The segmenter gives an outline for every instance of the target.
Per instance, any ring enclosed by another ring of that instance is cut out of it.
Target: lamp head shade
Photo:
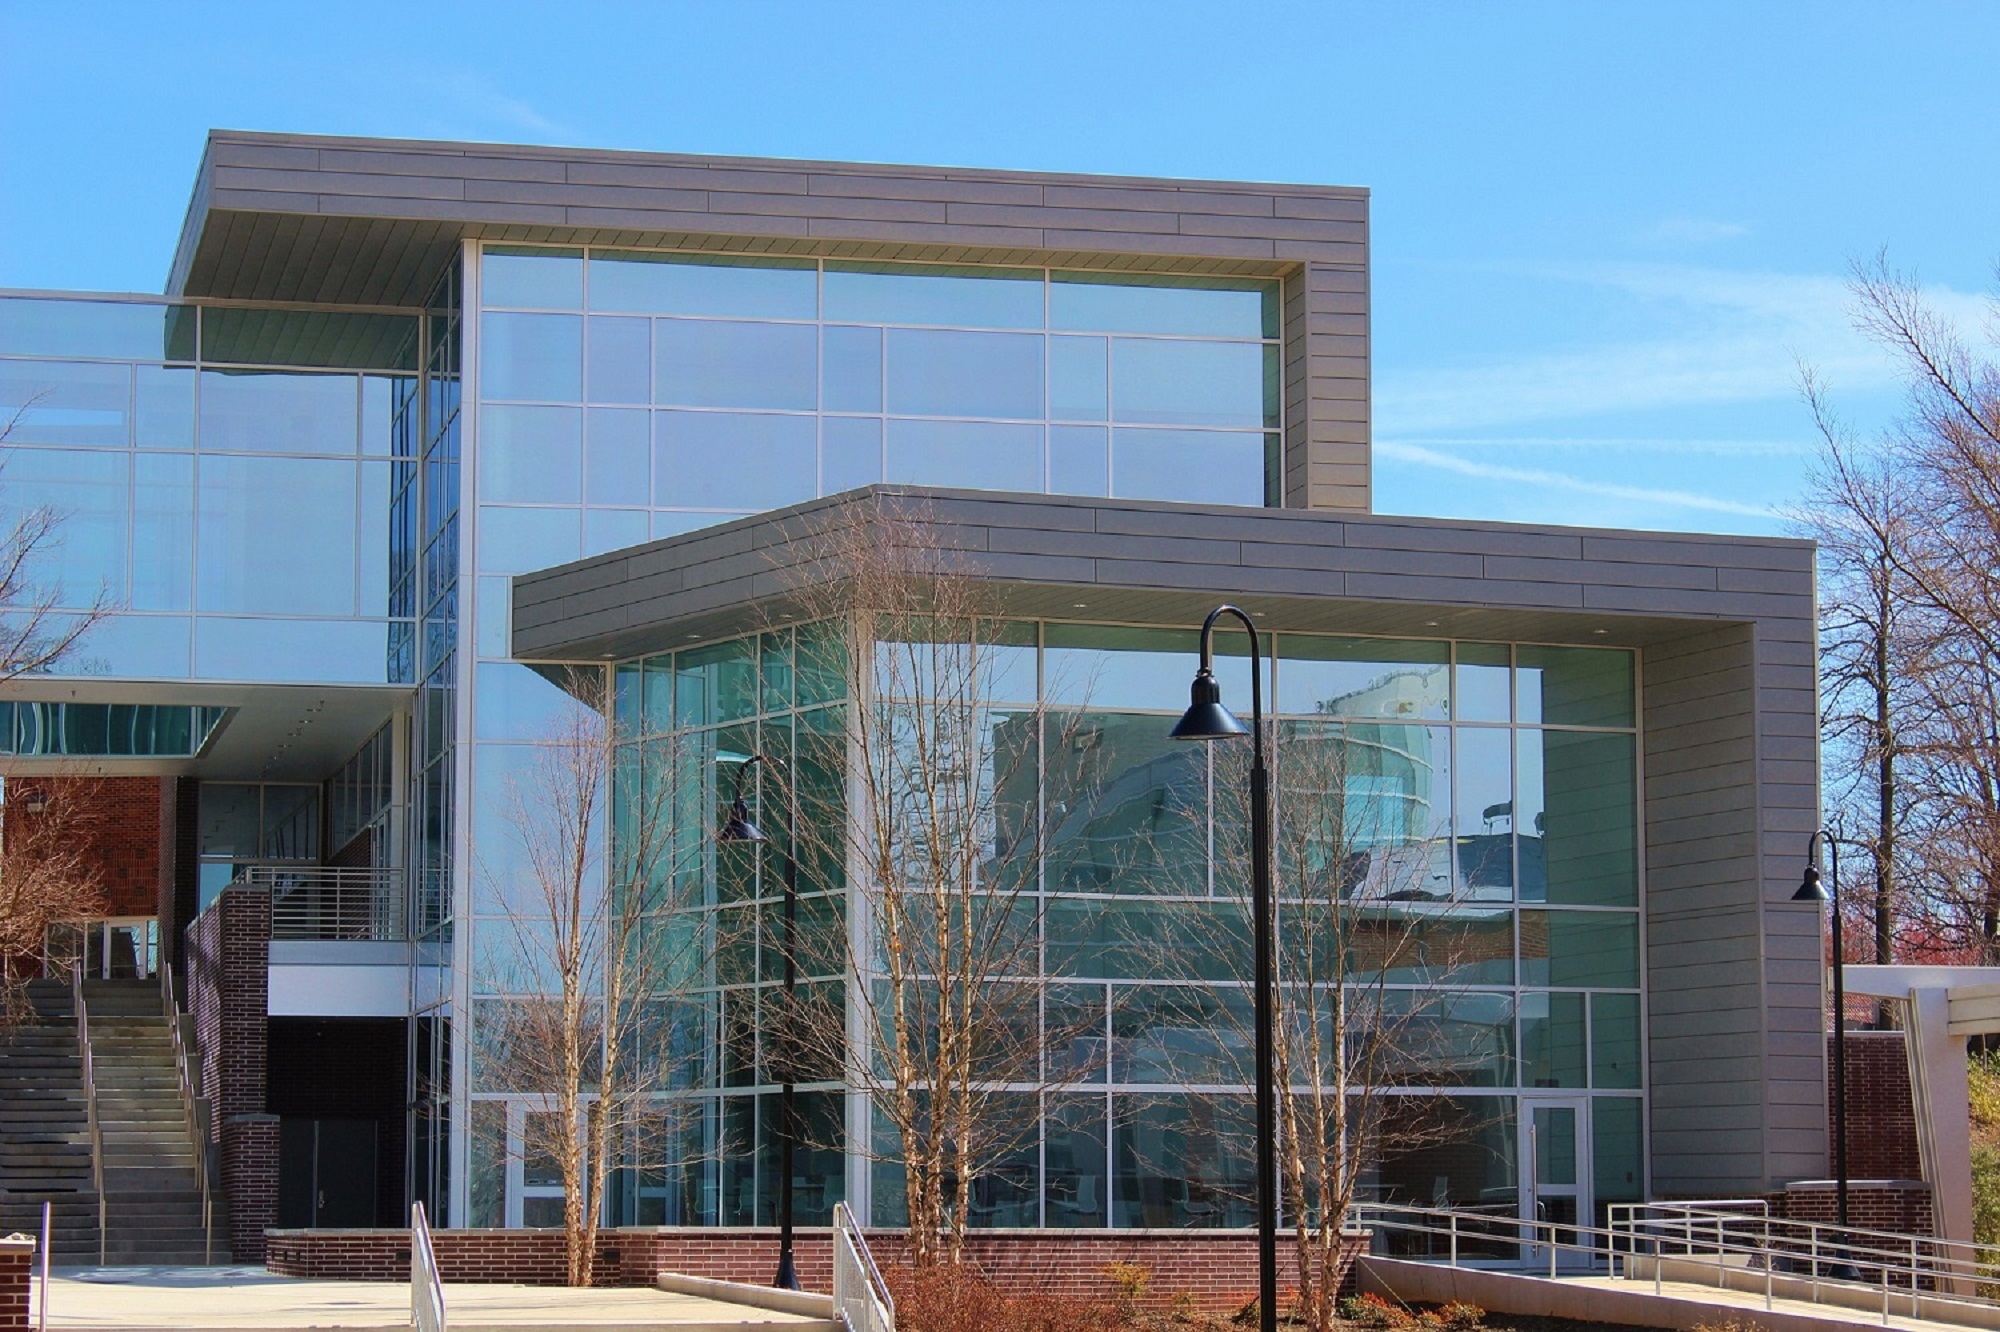
[[[1828,899],[1821,883],[1821,875],[1816,865],[1809,863],[1806,868],[1801,886],[1795,893],[1792,900],[1796,902],[1824,902]]]
[[[1170,738],[1182,740],[1211,740],[1237,737],[1249,734],[1249,730],[1220,702],[1221,690],[1210,668],[1204,665],[1198,672],[1191,686],[1191,705],[1170,732]]]
[[[733,801],[729,818],[719,836],[719,840],[729,842],[761,843],[768,840],[750,819],[746,801],[740,797]]]

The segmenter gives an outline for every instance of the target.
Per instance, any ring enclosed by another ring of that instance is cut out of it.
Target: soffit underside
[[[1275,260],[825,238],[675,230],[650,230],[337,216],[282,212],[210,211],[191,254],[179,258],[167,286],[168,294],[229,299],[420,307],[439,274],[467,237],[502,243],[588,245],[801,257],[1088,268],[1097,270],[1275,278],[1297,266]]]

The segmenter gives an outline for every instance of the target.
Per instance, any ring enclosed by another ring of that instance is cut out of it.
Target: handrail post
[[[87,1003],[84,995],[82,963],[72,965],[71,975],[74,1015],[77,1023],[79,1050],[89,1137],[92,1151],[92,1172],[97,1201],[99,1241],[99,1264],[104,1266],[107,1256],[107,1215],[102,1137],[97,1110],[97,1095],[89,1028]]]

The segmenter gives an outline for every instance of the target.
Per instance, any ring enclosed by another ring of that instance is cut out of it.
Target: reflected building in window
[[[1816,993],[1779,978],[1816,948],[1816,918],[1774,885],[1814,804],[1811,549],[1797,542],[1403,519],[1370,510],[1368,195],[1361,189],[1079,177],[215,133],[164,296],[0,292],[4,502],[62,515],[30,574],[62,615],[109,609],[56,669],[0,684],[11,773],[52,779],[80,763],[153,811],[155,880],[50,947],[109,976],[173,967],[184,1002],[221,993],[224,933],[263,930],[268,1073],[214,1093],[277,1117],[279,1188],[250,1177],[258,1123],[218,1116],[226,1185],[277,1208],[235,1207],[237,1257],[257,1257],[263,1225],[395,1224],[418,1199],[445,1225],[544,1225],[561,1204],[542,1139],[547,1098],[508,1063],[539,993],[517,802],[567,715],[596,709],[619,738],[609,856],[631,841],[634,802],[667,791],[659,937],[710,941],[645,1037],[661,1075],[616,1161],[606,1219],[623,1224],[769,1225],[778,1202],[781,851],[798,857],[799,992],[839,1024],[876,951],[841,838],[790,837],[781,791],[811,828],[852,826],[848,739],[863,709],[922,705],[935,680],[899,676],[903,696],[856,697],[841,655],[892,651],[856,622],[785,619],[796,525],[895,503],[956,552],[997,609],[976,738],[953,761],[978,765],[993,814],[976,829],[978,874],[1016,897],[1018,1021],[1038,1072],[991,1079],[987,1105],[1017,1127],[962,1192],[971,1223],[991,1227],[1243,1227],[1251,1222],[1242,756],[1166,738],[1186,696],[1202,613],[1228,598],[1264,629],[1277,796],[1282,974],[1304,1023],[1347,989],[1368,1000],[1346,1039],[1383,1046],[1381,1142],[1367,1164],[1371,1197],[1530,1216],[1663,1195],[1738,1196],[1822,1172]],[[802,1122],[793,1196],[806,1224],[844,1200],[875,1225],[903,1219],[903,1169],[844,1052],[791,1063]],[[769,849],[717,844],[717,815],[751,755],[774,759],[749,780]],[[1571,1178],[1557,1186],[1529,1168],[1531,1142],[1553,1143]],[[1223,687],[1242,713],[1248,666],[1224,655]],[[1319,944],[1313,902],[1339,909],[1339,946]]]

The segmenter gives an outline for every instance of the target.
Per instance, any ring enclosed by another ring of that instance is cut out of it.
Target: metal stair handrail
[[[1994,1269],[1946,1255],[1950,1242],[1887,1232],[1841,1232],[1870,1242],[1821,1242],[1816,1223],[1791,1223],[1764,1215],[1690,1206],[1703,1215],[1648,1217],[1637,1214],[1660,1204],[1611,1204],[1611,1216],[1624,1219],[1606,1226],[1402,1204],[1370,1203],[1353,1207],[1350,1223],[1376,1232],[1423,1236],[1430,1251],[1422,1260],[1519,1268],[1544,1261],[1551,1280],[1562,1274],[1564,1253],[1581,1260],[1586,1267],[1607,1266],[1613,1278],[1633,1279],[1634,1262],[1648,1262],[1655,1293],[1660,1293],[1664,1267],[1677,1259],[1689,1269],[1686,1280],[1704,1280],[1712,1270],[1715,1285],[1726,1286],[1732,1274],[1749,1283],[1761,1281],[1766,1308],[1771,1310],[1779,1281],[1794,1281],[1811,1291],[1810,1299],[1833,1301],[1844,1291],[1848,1305],[1865,1297],[1886,1324],[1894,1311],[1922,1318],[1928,1304],[2000,1308],[2000,1297],[1978,1289],[1995,1275]],[[1492,1247],[1516,1249],[1515,1262],[1492,1257]],[[1786,1229],[1792,1224],[1809,1233],[1805,1244]],[[1766,1228],[1781,1232],[1769,1239]]]
[[[835,1204],[833,1216],[833,1296],[836,1314],[849,1332],[895,1332],[895,1302],[868,1248],[865,1238],[848,1206],[841,1202]]]
[[[418,1332],[445,1332],[447,1321],[443,1284],[438,1269],[424,1205],[420,1200],[412,1204],[411,1233],[411,1325]]]
[[[170,1036],[181,1102],[197,1173],[204,1240],[204,1263],[213,1263],[213,1202],[210,1183],[211,1145],[209,1139],[210,1106],[196,1092],[192,1074],[191,1057],[183,1039],[180,1016],[174,993],[171,964],[163,963],[159,969],[163,1008]]]
[[[71,984],[92,1163],[92,1175],[97,1201],[100,1266],[106,1262],[108,1220],[103,1143],[97,1104],[97,1094],[89,1029],[88,1009],[83,990],[83,967],[79,961],[71,967]]]

